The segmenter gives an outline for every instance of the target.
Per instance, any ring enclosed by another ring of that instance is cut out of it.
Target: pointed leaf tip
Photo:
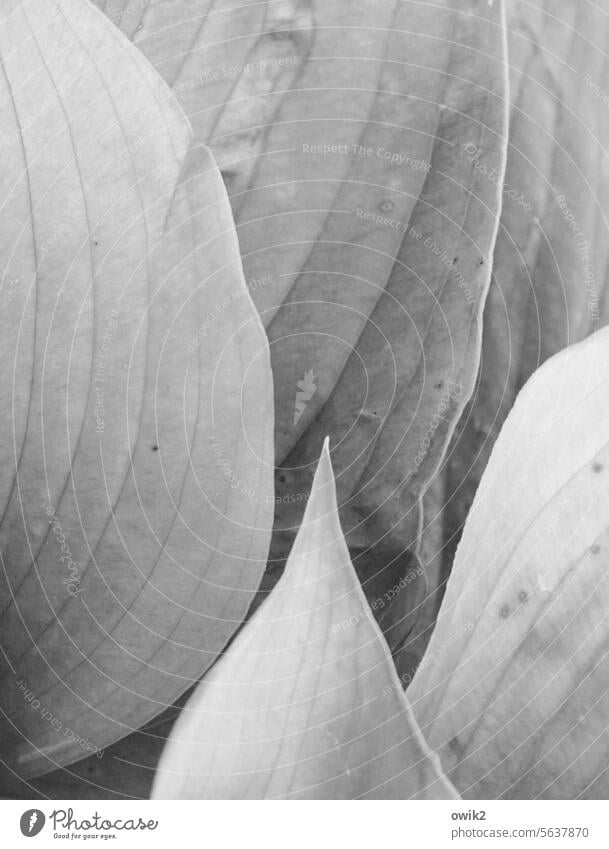
[[[329,437],[325,437],[314,476],[309,498],[303,521],[303,525],[327,516],[337,509],[336,485],[329,447]]]
[[[459,798],[423,738],[399,682],[386,645],[355,576],[337,515],[333,475],[327,439],[322,451],[307,512],[310,521],[301,528],[284,574],[271,594],[202,683],[181,714],[161,759],[152,798],[247,799],[288,798],[316,799],[395,798]]]
[[[359,588],[359,581],[352,565],[348,549],[343,534],[338,510],[336,486],[329,446],[329,437],[325,437],[302,523],[297,534],[286,568],[286,580],[293,585],[319,578],[329,569],[343,568],[349,570],[351,583]]]

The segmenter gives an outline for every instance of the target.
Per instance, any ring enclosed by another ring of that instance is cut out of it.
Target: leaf
[[[521,386],[544,360],[607,323],[608,311],[606,281],[608,269],[607,246],[609,195],[609,172],[606,164],[609,145],[609,110],[599,94],[609,74],[609,3],[561,4],[515,0],[507,5],[511,80],[510,140],[502,216],[494,257],[493,278],[485,310],[481,376],[472,403],[462,420],[463,430],[450,448],[447,478],[444,543],[445,573],[449,570],[462,526],[494,443]]]
[[[334,479],[326,440],[301,527],[284,574],[271,595],[202,682],[176,722],[160,764],[153,790],[153,798],[333,798],[458,798],[442,774],[437,759],[423,740],[396,676],[388,649],[372,616],[351,563],[338,517]]]
[[[320,2],[248,3],[238,5],[182,2],[142,7],[137,0],[116,4],[99,2],[167,79],[192,119],[196,137],[210,144],[220,162],[235,213],[246,275],[270,338],[276,393],[277,509],[271,561],[283,564],[299,526],[324,434],[332,434],[342,524],[369,598],[387,604],[386,592],[414,573],[394,620],[400,622],[424,591],[423,573],[414,557],[420,531],[420,499],[436,469],[474,383],[478,367],[481,328],[479,318],[486,294],[501,198],[499,188],[506,152],[506,81],[502,3],[474,0]],[[466,142],[483,148],[481,163],[496,177],[495,183],[461,153]],[[298,386],[310,372],[316,377],[306,393]]]
[[[102,800],[149,799],[156,766],[169,731],[175,719],[175,709],[168,718],[157,718],[148,726],[133,733],[109,747],[80,761],[32,780],[13,781],[9,798],[24,799],[82,799]]]
[[[0,391],[7,413],[0,425],[0,541],[2,554],[0,639],[3,647],[0,692],[5,758],[20,775],[32,776],[98,751],[163,711],[207,669],[244,618],[265,564],[272,513],[272,393],[266,339],[244,283],[231,213],[218,169],[204,147],[188,151],[192,132],[173,95],[147,62],[88,2],[5,2],[0,37],[3,145],[1,238],[4,262]]]
[[[82,799],[102,800],[149,799],[157,764],[169,733],[179,711],[179,707],[172,707],[147,725],[97,754],[29,782],[24,782],[15,789],[14,798]]]
[[[609,589],[607,562],[609,547],[609,397],[607,372],[599,366],[609,357],[609,330],[604,330],[549,360],[530,380],[520,394],[497,441],[470,512],[434,634],[408,694],[423,731],[462,795],[472,798],[607,798],[609,743],[607,728],[609,659],[607,654]]]

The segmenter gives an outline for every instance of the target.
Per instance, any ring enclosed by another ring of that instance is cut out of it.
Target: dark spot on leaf
[[[95,247],[96,246],[100,245],[99,244],[99,243],[96,239],[94,242]]]
[[[443,381],[439,381],[435,386],[435,387],[437,390],[441,390],[443,387]]]
[[[277,479],[280,484],[285,484],[287,480],[286,475],[282,473],[280,474],[279,474]]]
[[[452,262],[454,263],[452,264],[457,264],[459,260],[459,257],[454,257]]]
[[[527,601],[528,597],[527,591],[523,590],[522,590],[519,595],[519,601],[523,603]]]
[[[599,544],[594,544],[591,549],[591,553],[593,554],[597,554],[600,552],[601,548]]]
[[[504,619],[505,619],[509,616],[510,610],[508,605],[506,604],[505,604],[501,607],[500,612],[500,617]]]
[[[154,452],[158,451],[158,445],[154,444],[153,446],[152,444],[152,451]]]
[[[450,747],[455,753],[460,759],[463,752],[463,747],[459,740],[457,736],[456,736],[451,739],[449,743]]]
[[[603,470],[603,466],[602,463],[598,462],[594,462],[592,466],[592,471],[595,473],[599,473]]]
[[[479,262],[479,266],[483,266],[484,265],[484,261],[482,258]]]
[[[278,30],[272,30],[268,32],[269,39],[274,40],[288,40],[292,38],[294,34],[293,30],[289,29],[285,29],[281,30],[277,29]]]
[[[394,206],[393,202],[387,200],[382,203],[380,209],[384,212],[388,212],[392,210],[393,210]]]

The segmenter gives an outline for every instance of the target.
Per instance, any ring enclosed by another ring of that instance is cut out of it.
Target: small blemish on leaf
[[[450,748],[454,751],[458,758],[460,759],[463,753],[463,747],[459,740],[457,735],[450,740],[449,744]]]
[[[522,590],[519,594],[518,598],[521,603],[522,603],[526,602],[528,598],[528,593],[524,590]]]
[[[501,607],[500,612],[500,617],[504,619],[508,618],[510,611],[509,607],[506,603]]]
[[[591,553],[593,554],[597,554],[600,552],[601,548],[599,544],[594,544],[591,548]]]
[[[279,484],[285,484],[287,480],[286,475],[282,473],[278,475],[277,479]]]
[[[381,210],[384,212],[388,212],[393,210],[394,206],[393,202],[386,200],[381,205]]]
[[[152,444],[152,449],[150,449],[154,452],[158,451],[158,445],[154,444],[153,446]]]
[[[592,465],[592,471],[595,473],[600,473],[603,469],[603,464],[599,462],[594,462]]]
[[[278,29],[272,30],[267,33],[269,39],[272,40],[279,41],[288,40],[292,38],[294,34],[292,29]]]

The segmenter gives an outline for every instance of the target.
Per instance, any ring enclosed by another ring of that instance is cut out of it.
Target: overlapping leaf
[[[10,0],[3,5],[0,31],[2,156],[0,228],[3,274],[1,395],[6,408],[0,424],[2,656],[1,683],[3,758],[21,774],[32,775],[98,750],[162,711],[208,667],[242,620],[265,565],[272,512],[272,393],[266,339],[243,279],[230,208],[217,167],[204,147],[188,151],[192,132],[176,100],[145,58],[89,3],[60,0]]]
[[[463,430],[451,451],[447,472],[444,563],[447,571],[453,560],[458,536],[495,440],[521,386],[542,361],[606,323],[608,312],[606,282],[608,268],[609,202],[609,108],[603,94],[609,74],[609,3],[556,4],[550,0],[515,0],[507,6],[512,111],[503,210],[494,258],[493,278],[485,311],[481,375],[474,402],[463,418]]]
[[[326,442],[321,457],[304,518],[284,574],[266,603],[260,608],[198,688],[177,721],[160,763],[153,794],[157,798],[398,798],[457,798],[421,735],[401,687],[386,644],[372,616],[351,563],[338,517],[334,479]]]
[[[497,186],[504,168],[506,93],[501,2],[438,0],[424,4],[401,0],[340,2],[204,3],[191,0],[142,7],[136,0],[97,3],[125,30],[170,84],[190,115],[197,137],[211,144],[221,164],[237,221],[246,274],[270,338],[276,389],[277,509],[272,558],[282,562],[293,542],[324,433],[333,434],[340,508],[348,542],[369,598],[383,608],[394,586],[414,575],[400,595],[400,618],[420,597],[423,572],[404,552],[415,548],[419,530],[419,501],[472,388],[478,365],[481,309],[486,294],[501,194]],[[466,143],[482,149],[479,162],[497,178],[493,182],[463,154]]]
[[[434,635],[408,694],[423,731],[461,794],[475,798],[607,798],[609,679],[609,376],[604,365],[609,361],[609,332],[604,330],[553,358],[536,373],[520,394],[497,441],[470,512]]]

